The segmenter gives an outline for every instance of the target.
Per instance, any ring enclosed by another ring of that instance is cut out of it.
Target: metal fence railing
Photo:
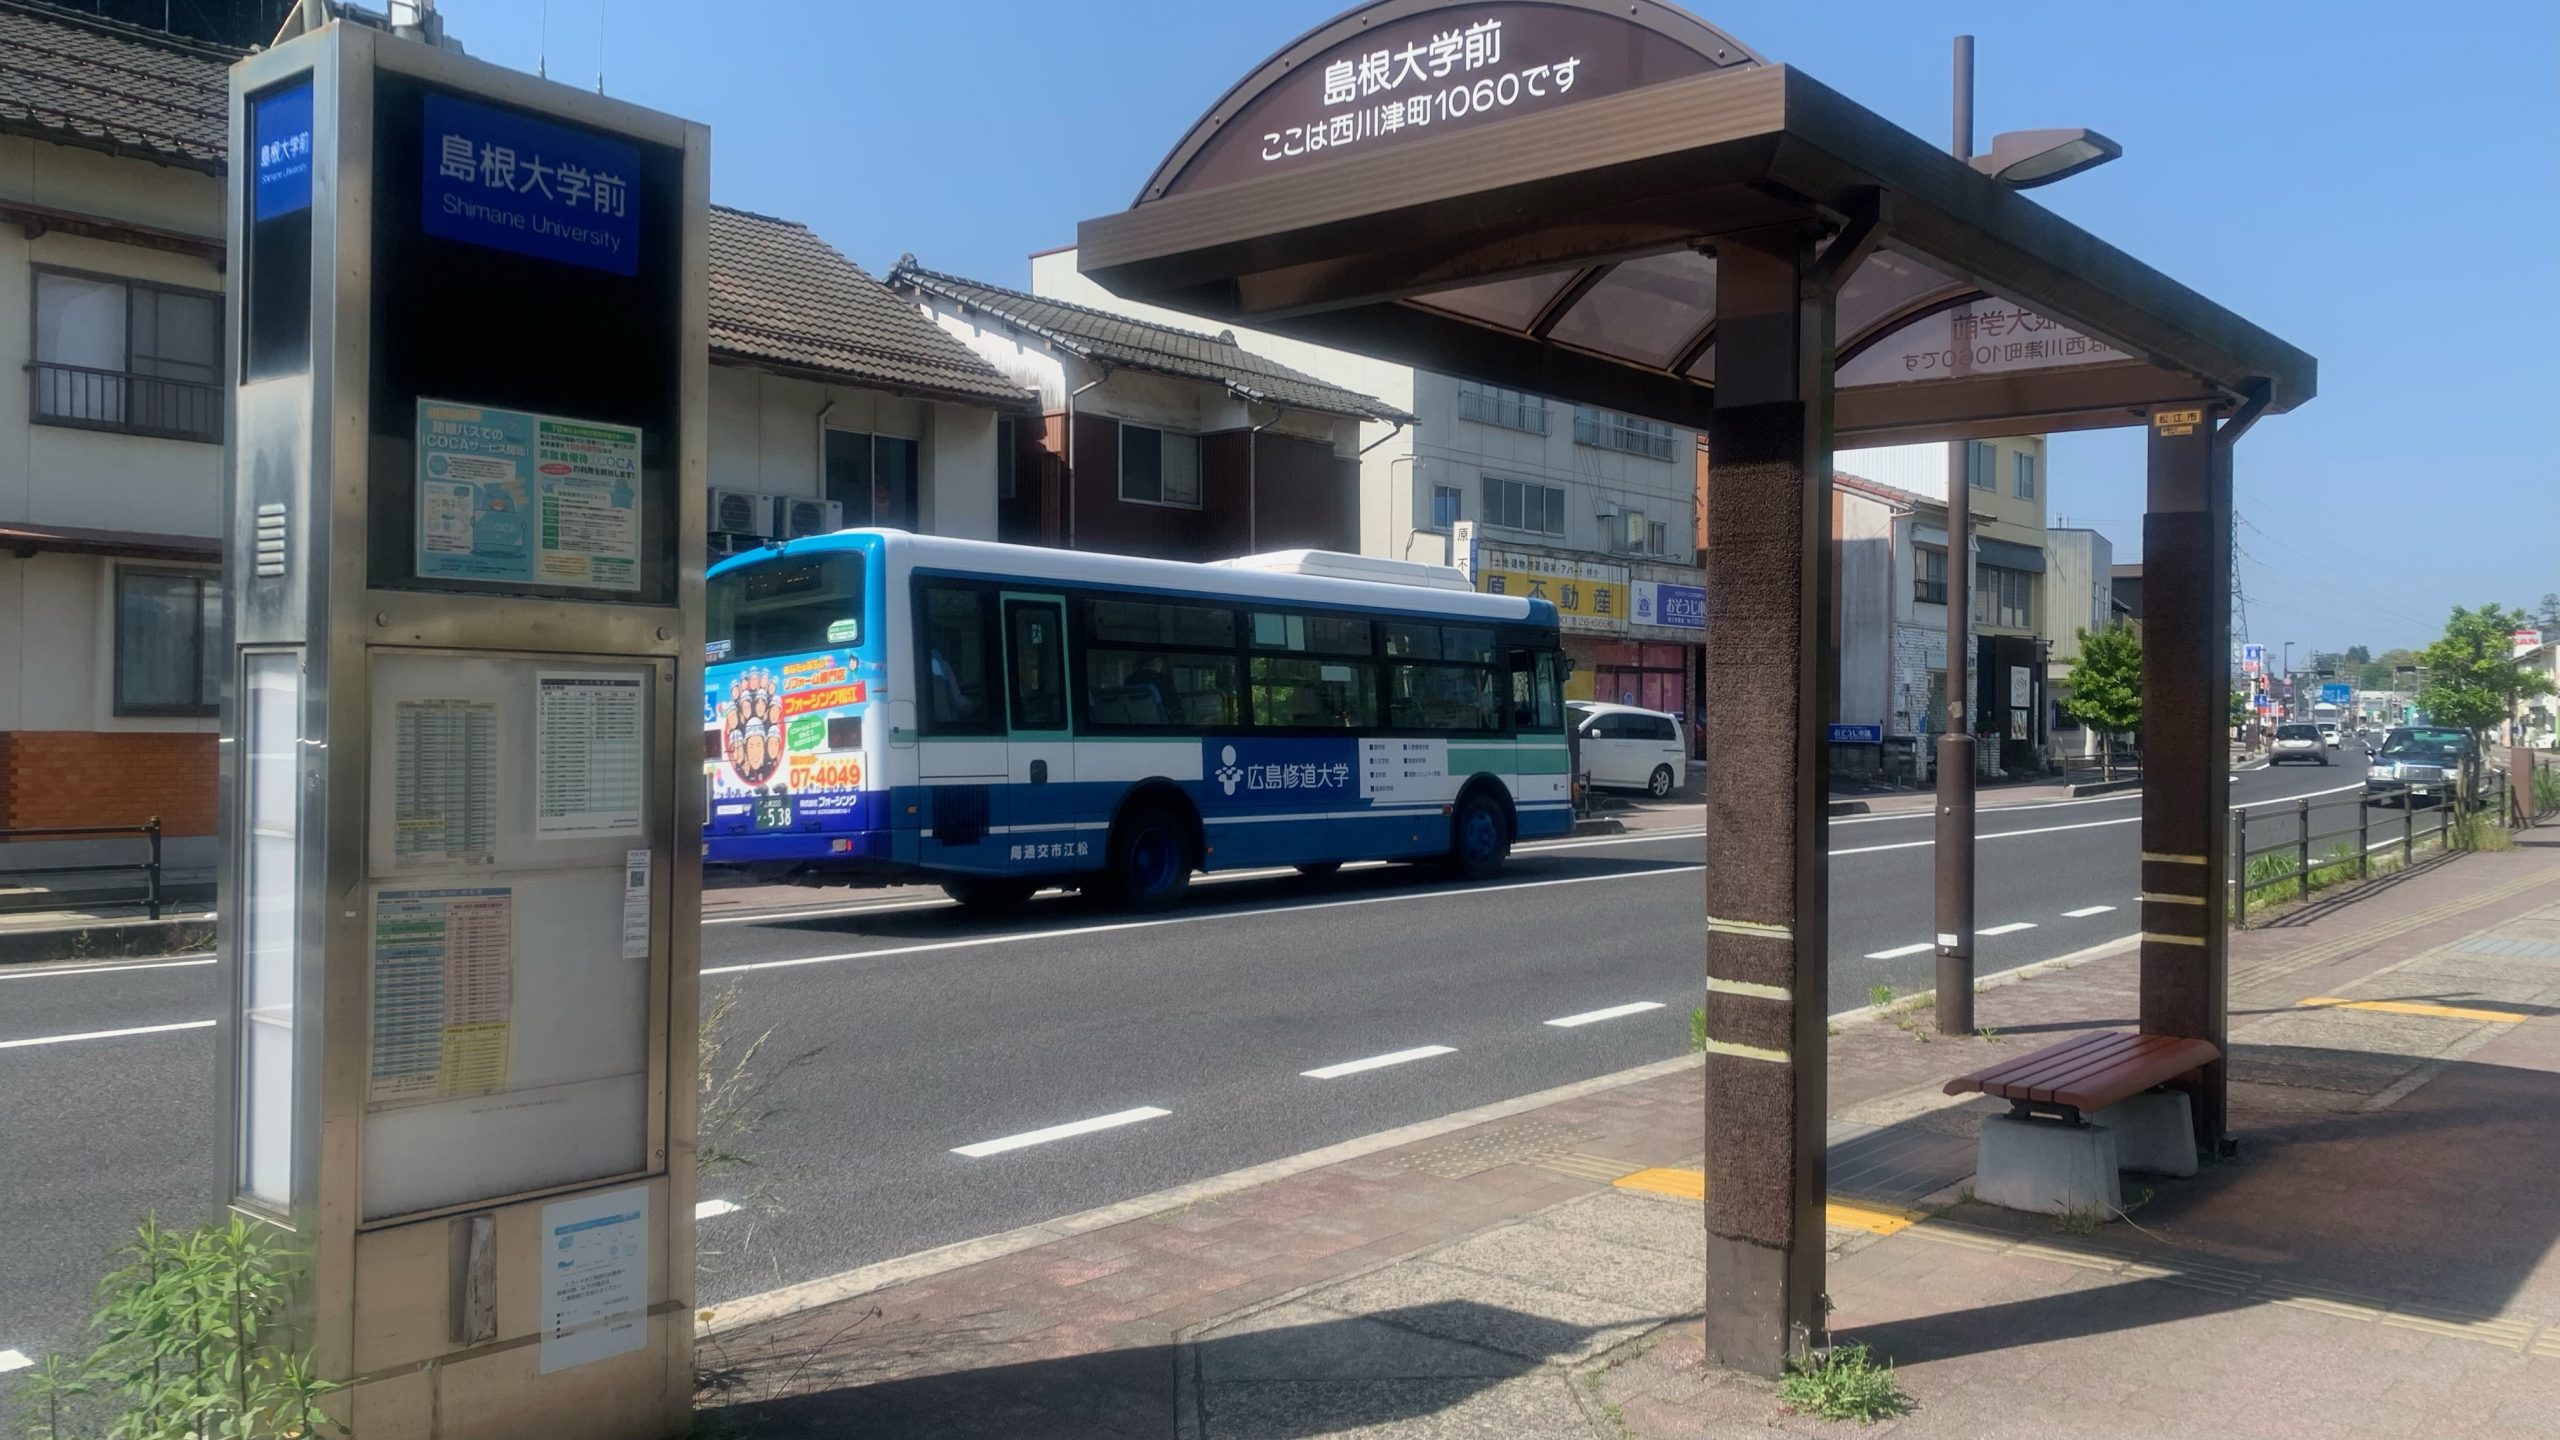
[[[49,362],[30,364],[33,416],[47,423],[165,438],[211,442],[221,441],[225,395],[221,387],[210,383]]]
[[[2308,898],[2318,888],[2372,877],[2376,853],[2396,852],[2399,865],[2413,862],[2421,846],[2449,848],[2465,825],[2494,825],[2503,830],[2529,828],[2560,816],[2560,756],[2523,751],[2507,766],[2482,769],[2472,795],[2450,794],[2442,783],[2424,790],[2398,782],[2374,782],[2338,793],[2232,807],[2228,836],[2229,912],[2233,926],[2245,926],[2251,906]]]
[[[0,829],[0,847],[23,840],[74,840],[137,835],[146,841],[146,857],[138,861],[101,863],[25,866],[8,864],[4,848],[0,848],[0,878],[41,877],[128,872],[139,872],[144,889],[140,900],[152,920],[162,919],[162,833],[160,819],[154,817],[140,825]]]

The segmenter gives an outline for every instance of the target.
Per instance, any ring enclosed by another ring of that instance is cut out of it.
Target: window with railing
[[[1976,564],[1972,614],[1978,624],[2024,629],[2033,627],[2033,575],[2028,572],[1983,564]]]
[[[1464,419],[1540,435],[1548,433],[1546,405],[1540,398],[1517,391],[1492,387],[1470,385],[1461,387],[1458,398],[1459,416]]]
[[[1574,436],[1576,443],[1666,461],[1671,458],[1673,446],[1672,428],[1666,424],[1605,410],[1584,407],[1577,410]]]
[[[36,422],[212,443],[222,440],[221,301],[219,295],[70,272],[38,271],[35,278],[35,346],[30,371],[32,417]]]

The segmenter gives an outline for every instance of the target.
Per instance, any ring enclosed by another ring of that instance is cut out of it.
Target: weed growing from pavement
[[[1693,1051],[1704,1051],[1707,1042],[1706,1015],[1705,1007],[1693,1007],[1690,1016],[1690,1042]]]
[[[1892,1005],[1896,995],[1894,988],[1890,984],[1878,983],[1872,986],[1870,992],[1871,1006],[1880,1013],[1888,1011]]]
[[[1854,1419],[1865,1425],[1910,1411],[1911,1399],[1898,1387],[1892,1365],[1875,1361],[1866,1345],[1853,1343],[1835,1347],[1805,1366],[1792,1367],[1780,1386],[1781,1401],[1794,1410],[1828,1419]]]

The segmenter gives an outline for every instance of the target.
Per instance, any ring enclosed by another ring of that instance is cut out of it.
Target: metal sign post
[[[228,989],[223,1079],[234,1141],[228,1201],[292,1233],[315,1370],[356,1435],[622,1439],[680,1432],[690,1406],[700,808],[691,752],[702,679],[707,131],[701,126],[471,60],[418,40],[338,21],[243,60],[232,70],[227,590],[235,629],[222,726],[221,952]]]

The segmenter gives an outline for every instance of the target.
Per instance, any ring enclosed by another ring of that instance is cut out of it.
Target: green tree
[[[2358,675],[2358,687],[2369,690],[2391,690],[2399,688],[2396,667],[2406,665],[2413,666],[2422,663],[2423,658],[2418,652],[2402,648],[2396,648],[2384,651],[2362,666]]]
[[[2353,667],[2363,667],[2373,662],[2369,647],[2362,645],[2355,645],[2347,648],[2343,654],[2344,664]]]
[[[2510,633],[2530,622],[2528,613],[2490,603],[2475,610],[2457,606],[2452,611],[2444,635],[2426,649],[2420,661],[2426,668],[2425,683],[2417,695],[2417,707],[2431,723],[2465,729],[2473,739],[2472,755],[2466,762],[2462,793],[2466,803],[2477,787],[2479,758],[2490,728],[2509,718],[2519,700],[2549,693],[2553,686],[2549,675],[2519,666],[2512,657]]]
[[[2066,714],[2101,735],[2102,779],[2112,779],[2113,738],[2138,730],[2142,715],[2142,658],[2139,634],[2120,622],[2096,633],[2082,628],[2078,633],[2080,652],[2071,674],[2071,690],[2061,707]]]
[[[2535,619],[2537,627],[2547,632],[2560,631],[2560,592],[2546,592],[2536,610]]]

